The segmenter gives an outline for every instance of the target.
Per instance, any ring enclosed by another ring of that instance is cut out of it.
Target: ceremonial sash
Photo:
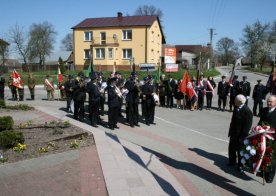
[[[50,83],[48,79],[45,79],[45,85],[48,86],[53,90],[54,90],[54,88],[52,84]]]
[[[210,90],[211,88],[212,93],[214,93],[214,89],[210,82],[210,81],[207,80],[207,85]]]
[[[200,87],[204,87],[204,84],[203,86],[203,81],[201,81],[200,82],[199,81]],[[203,90],[204,96],[206,93],[206,89],[204,88]]]

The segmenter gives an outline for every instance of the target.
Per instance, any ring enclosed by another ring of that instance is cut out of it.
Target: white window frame
[[[93,39],[93,32],[91,31],[85,31],[84,34],[84,41],[92,41]],[[87,38],[86,34],[87,35],[88,33],[88,40]]]
[[[114,59],[114,49],[112,48],[108,48],[108,59]]]
[[[96,56],[95,54],[95,59],[105,59],[105,48],[95,48]]]
[[[89,49],[84,49],[84,59],[90,59],[91,57],[91,50]],[[88,54],[87,55],[87,53],[88,53]],[[87,56],[88,56],[88,57],[87,58]]]
[[[133,54],[132,53],[132,49],[130,48],[124,48],[126,49],[122,49],[122,59],[128,59],[132,58]],[[129,54],[130,53],[132,54]]]
[[[127,30],[122,30],[122,40],[132,40],[133,34],[132,35],[132,30],[130,29],[125,29]],[[130,35],[129,33],[130,31]]]
[[[102,44],[106,44],[106,32],[100,32],[101,45]],[[101,39],[103,38],[103,33],[105,35],[105,39]]]

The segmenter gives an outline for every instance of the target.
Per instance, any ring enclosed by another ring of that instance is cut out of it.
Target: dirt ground
[[[72,125],[67,122],[64,122],[52,120],[43,124],[32,124],[32,122],[19,123],[15,122],[14,128],[13,130],[22,132],[25,140],[26,150],[17,153],[14,149],[0,149],[0,155],[2,155],[6,162],[10,163],[46,155],[63,152],[88,146],[95,145],[93,135],[86,132],[79,128]]]

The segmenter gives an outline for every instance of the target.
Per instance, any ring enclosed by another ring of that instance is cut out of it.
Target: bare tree
[[[14,24],[16,25],[10,29],[9,32],[9,39],[12,44],[15,44],[15,48],[16,50],[22,58],[24,62],[24,64],[27,64],[28,56],[29,56],[30,48],[28,44],[28,40],[29,40],[28,36],[24,31],[22,26],[21,28],[18,24]]]
[[[149,16],[154,15],[158,16],[160,22],[163,29],[164,29],[164,25],[163,27],[162,22],[163,13],[161,9],[154,7],[156,6],[150,5],[142,5],[140,6],[135,10],[134,15],[139,16]]]
[[[9,43],[1,39],[0,40],[0,54],[2,62],[1,61],[0,65],[5,64],[6,58],[7,60],[9,50],[8,49]]]
[[[217,43],[217,48],[216,55],[218,59],[218,62],[222,63],[223,65],[227,65],[230,63],[235,63],[235,61],[238,57],[239,55],[239,51],[238,44],[234,42],[235,41],[227,37],[222,37]]]
[[[73,34],[71,33],[69,33],[62,39],[61,44],[61,49],[68,51],[72,51],[73,49]]]
[[[40,65],[44,65],[46,56],[49,56],[54,48],[55,37],[57,33],[54,29],[53,25],[47,22],[42,22],[44,23],[32,24],[32,25],[30,29],[30,37],[29,42],[30,50],[30,54],[29,58],[33,60],[33,59],[37,58],[39,59],[39,63]]]
[[[245,50],[245,51],[250,58],[251,60],[251,64],[252,68],[255,65],[260,65],[260,69],[262,70],[262,66],[264,62],[264,61],[268,55],[270,48],[271,44],[268,38],[269,33],[268,35],[269,25],[267,24],[263,24],[259,21],[257,21],[252,25],[246,25],[246,26],[243,30],[243,34],[244,38],[240,41],[243,41],[241,42]]]

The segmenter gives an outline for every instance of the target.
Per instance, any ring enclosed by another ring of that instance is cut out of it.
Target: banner
[[[63,81],[63,77],[61,73],[59,66],[58,68],[58,73],[57,80],[58,78],[58,83],[61,83]]]
[[[188,74],[188,72],[187,70],[183,76],[183,79],[179,86],[179,90],[183,93],[187,95],[190,98],[188,99],[192,99],[196,94],[193,88],[190,78]]]
[[[23,79],[21,79],[20,75],[19,75],[15,69],[14,68],[12,75],[13,81],[12,85],[18,88],[23,89],[24,87],[23,88],[24,83]]]

